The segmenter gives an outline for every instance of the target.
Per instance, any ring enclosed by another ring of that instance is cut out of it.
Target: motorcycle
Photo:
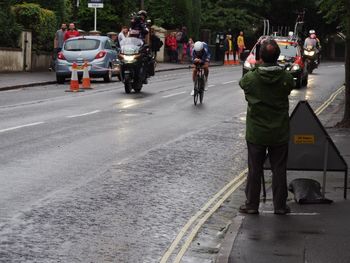
[[[306,62],[308,73],[310,73],[311,74],[315,68],[316,69],[318,66],[318,51],[315,47],[311,46],[307,46],[304,50],[304,57]]]
[[[120,52],[118,56],[120,68],[120,73],[121,79],[124,84],[125,90],[126,93],[130,93],[133,89],[137,93],[141,91],[143,84],[146,84],[149,77],[154,75],[154,60],[149,54],[149,49],[148,45],[144,45],[142,40],[138,38],[132,37],[128,37],[121,42]]]

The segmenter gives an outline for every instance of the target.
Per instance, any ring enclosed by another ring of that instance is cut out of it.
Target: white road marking
[[[18,126],[4,129],[0,130],[0,134],[1,133],[14,130],[27,127],[36,126],[42,124],[44,124],[44,122],[34,122],[36,123],[32,123]]]
[[[208,85],[208,89],[210,87],[214,87],[216,85],[210,84],[212,85]]]
[[[339,66],[336,65],[330,65],[326,67],[330,68],[334,68]]]
[[[163,98],[167,98],[175,96],[186,93],[185,91],[181,92],[175,93],[169,95],[163,96]]]
[[[100,112],[100,110],[96,110],[91,112],[75,115],[67,116],[67,118],[73,118],[85,116],[92,115]]]
[[[237,82],[237,80],[232,80],[234,81],[230,81],[222,83],[223,85]]]

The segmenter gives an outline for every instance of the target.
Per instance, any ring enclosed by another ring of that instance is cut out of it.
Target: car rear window
[[[297,54],[297,47],[295,45],[288,43],[278,43],[279,46],[281,51],[281,55],[288,57],[295,57]]]
[[[72,40],[69,40],[65,42],[64,49],[68,51],[80,51],[93,50],[98,49],[98,48],[100,45],[100,40],[92,39],[76,39]]]

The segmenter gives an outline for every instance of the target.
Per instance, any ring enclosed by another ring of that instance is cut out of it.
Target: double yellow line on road
[[[198,231],[202,225],[211,215],[211,214],[215,212],[217,208],[214,211],[213,208],[225,201],[228,197],[219,199],[215,205],[208,211],[210,207],[215,201],[227,191],[231,193],[239,187],[245,180],[245,175],[249,169],[246,169],[242,172],[230,182],[225,186],[208,201],[186,224],[181,230],[161,259],[160,263],[166,263],[176,248],[179,243],[196,220],[200,218],[205,211],[206,215],[203,216],[194,228],[184,244],[181,249],[174,262],[179,262],[191,243],[195,235]],[[203,223],[201,222],[205,219]]]
[[[318,115],[322,113],[336,98],[339,94],[345,90],[345,86],[343,86],[340,88],[330,96],[330,98],[323,103],[315,112],[316,115]]]
[[[193,215],[180,231],[174,240],[161,259],[160,263],[167,263],[169,259],[176,249],[179,244],[187,233],[187,238],[182,245],[173,262],[174,263],[179,263],[191,244],[199,230],[203,225],[222,204],[225,200],[229,198],[235,190],[239,188],[246,180],[246,176],[245,176],[248,171],[247,167],[236,177],[232,181],[227,184],[208,201],[194,216]],[[345,86],[342,86],[329,97],[315,112],[316,116],[317,115],[321,114],[336,98],[339,94],[345,90]],[[197,223],[192,228],[191,232],[188,233],[191,227],[196,221]]]

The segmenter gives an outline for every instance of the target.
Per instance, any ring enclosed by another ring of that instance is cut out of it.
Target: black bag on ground
[[[329,204],[333,202],[332,200],[324,198],[321,193],[321,186],[319,182],[315,180],[311,179],[301,178],[297,178],[299,179],[294,179],[289,185],[289,191],[293,193],[295,201],[300,204]]]

